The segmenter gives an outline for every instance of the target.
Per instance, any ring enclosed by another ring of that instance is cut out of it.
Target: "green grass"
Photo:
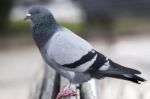
[[[150,22],[148,21],[139,20],[134,18],[129,18],[131,19],[119,19],[116,21],[115,22],[113,25],[115,35],[126,33],[130,31],[138,31],[144,29],[149,29],[150,25]],[[30,21],[26,21],[23,20],[19,21],[12,21],[7,28],[8,29],[4,32],[7,32],[2,34],[6,35],[31,35],[31,32]],[[79,34],[80,36],[79,32],[80,33],[84,25],[83,24],[85,23],[78,23],[64,22],[60,22],[62,26],[63,26],[69,29],[74,32]],[[96,26],[99,27],[101,26]]]
[[[141,20],[133,18],[129,18],[131,19],[120,19],[115,22],[114,27],[115,33],[117,34],[120,33],[118,34],[122,33],[125,33],[131,31],[137,31],[148,30],[150,26],[149,20]]]
[[[65,22],[61,22],[61,25],[69,29],[74,32],[79,33],[80,33],[81,30],[83,26],[83,23],[77,23]]]
[[[12,35],[10,34],[19,35],[27,35],[31,32],[30,21],[24,21],[20,20],[22,21],[11,21],[11,22],[7,28],[8,29],[4,31],[7,32],[3,34],[7,35]],[[74,32],[79,33],[82,27],[82,24],[80,23],[75,23],[61,22],[61,25],[69,29]]]

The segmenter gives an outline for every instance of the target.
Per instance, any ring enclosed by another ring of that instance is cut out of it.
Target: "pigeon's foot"
[[[59,92],[56,98],[57,99],[61,99],[63,97],[71,96],[75,96],[76,95],[76,91],[72,90],[74,89],[67,88],[69,89],[62,90]]]

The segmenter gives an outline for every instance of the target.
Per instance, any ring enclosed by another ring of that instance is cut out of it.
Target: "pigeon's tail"
[[[132,82],[140,84],[140,82],[142,82],[147,81],[145,79],[138,76],[137,75],[137,74],[141,74],[141,72],[140,71],[125,67],[113,62],[110,60],[109,59],[110,63],[109,61],[110,65],[110,68],[109,69],[104,71],[100,70],[94,73],[93,77],[97,78],[98,79],[105,77],[111,77],[121,79],[132,81]]]

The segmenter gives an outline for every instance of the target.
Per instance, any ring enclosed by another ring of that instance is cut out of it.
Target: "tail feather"
[[[147,81],[145,79],[133,74],[126,74],[129,76],[123,75],[112,74],[110,75],[105,75],[108,77],[112,77],[121,79],[130,81],[135,83],[140,84],[140,82],[142,82]]]
[[[117,71],[115,70],[122,72],[120,73],[124,73],[125,71],[125,73],[134,74],[141,74],[141,72],[137,70],[126,67],[125,67],[114,62],[110,60],[109,59],[110,66],[111,64],[111,69],[109,70],[115,71]]]
[[[140,82],[142,82],[147,81],[145,79],[134,74],[125,74],[121,75],[116,73],[114,74],[113,72],[113,74],[106,72],[105,73],[100,71],[96,72],[95,73],[93,76],[95,78],[100,79],[105,77],[109,77],[121,79],[130,81],[135,83],[140,84]],[[127,77],[127,75],[128,75],[128,76]]]
[[[93,77],[99,79],[106,77],[111,77],[121,79],[130,81],[135,83],[140,84],[140,82],[142,82],[147,81],[145,79],[136,75],[137,74],[141,74],[141,72],[140,71],[125,67],[115,63],[110,60],[110,63],[111,67],[109,69],[104,71],[100,70],[97,71],[93,73],[92,74]]]

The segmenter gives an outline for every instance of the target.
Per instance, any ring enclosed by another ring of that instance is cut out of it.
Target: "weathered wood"
[[[33,76],[34,79],[34,83],[33,81],[31,85],[30,84],[31,88],[29,96],[29,99],[39,99],[40,93],[41,90],[40,90],[42,87],[42,80],[44,76],[44,68],[42,68],[42,65],[38,70]]]
[[[98,94],[98,90],[96,85],[96,81],[93,79],[81,85],[81,95],[82,99],[100,99],[99,95]]]
[[[68,80],[62,77],[61,76],[61,81],[60,79],[60,75],[59,75],[52,69],[46,65],[45,68],[45,77],[44,77],[41,91],[40,98],[38,99],[55,99],[59,91],[63,89],[68,88],[69,82]],[[90,80],[90,81],[83,84],[82,84],[80,88],[76,85],[71,84],[70,88],[76,91],[77,95],[73,96],[63,97],[60,99],[81,99],[81,95],[82,97],[82,99],[100,99],[97,93],[98,91],[97,89],[95,80],[91,79],[93,80]]]
[[[44,68],[43,70],[42,66],[36,74],[37,78],[36,77],[37,81],[33,84],[33,87],[35,90],[33,94],[31,93],[31,97],[33,95],[33,99],[38,99],[38,98],[40,95],[41,90],[40,90],[42,87],[42,83],[43,85],[42,80],[44,76]]]
[[[59,92],[60,84],[60,75],[57,74],[54,70],[49,67],[48,66],[47,64],[45,67],[45,77],[44,77],[41,91],[40,98],[38,99],[55,99],[58,92]]]

